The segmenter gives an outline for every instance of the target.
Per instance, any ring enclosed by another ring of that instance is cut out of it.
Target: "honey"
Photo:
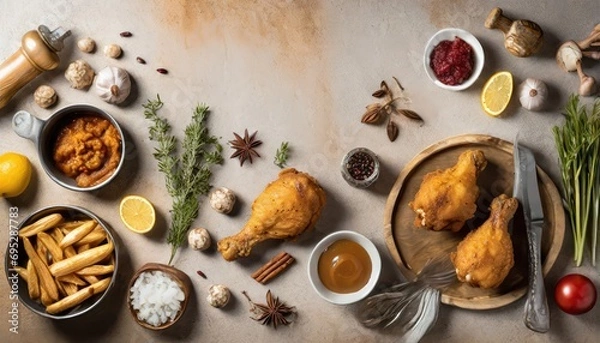
[[[318,271],[319,277],[324,286],[331,291],[344,294],[358,291],[364,287],[368,282],[372,271],[372,262],[367,252],[360,244],[348,239],[342,239],[333,243],[325,249],[319,258],[318,265]]]

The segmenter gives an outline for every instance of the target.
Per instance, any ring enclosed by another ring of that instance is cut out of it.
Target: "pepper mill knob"
[[[539,25],[529,20],[513,20],[504,16],[502,10],[496,6],[489,14],[485,22],[485,27],[489,29],[497,29],[503,32],[505,37],[504,44],[505,48],[512,54],[518,57],[527,57],[537,52],[541,48],[543,41],[543,31]]]

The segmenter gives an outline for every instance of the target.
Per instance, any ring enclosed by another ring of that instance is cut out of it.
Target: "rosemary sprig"
[[[274,164],[283,169],[286,165],[289,157],[289,143],[287,142],[282,142],[279,148],[277,149],[274,160]]]
[[[595,266],[598,239],[600,206],[600,101],[595,101],[589,114],[587,108],[581,104],[578,96],[572,95],[565,109],[565,124],[561,127],[554,127],[553,132],[558,153],[563,184],[564,201],[568,212],[572,230],[574,243],[574,260],[576,265],[580,266],[582,262],[587,239],[591,240],[591,254],[592,262]]]
[[[150,139],[158,143],[153,154],[158,163],[158,170],[164,174],[167,191],[172,198],[171,224],[168,231],[167,241],[171,246],[171,252],[168,264],[170,265],[178,249],[186,239],[186,233],[198,214],[200,195],[207,195],[211,187],[210,180],[212,175],[211,166],[222,163],[222,147],[215,136],[210,135],[206,122],[209,112],[209,107],[203,104],[197,106],[194,111],[190,123],[185,129],[183,142],[181,147],[183,151],[178,157],[177,152],[178,139],[170,133],[171,127],[166,118],[159,117],[158,112],[164,105],[158,94],[156,100],[148,100],[144,106],[144,117],[152,122],[149,128]]]

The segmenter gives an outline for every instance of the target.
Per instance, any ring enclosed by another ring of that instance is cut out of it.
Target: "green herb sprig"
[[[274,164],[283,169],[286,165],[289,157],[289,143],[284,141],[277,150],[275,156],[274,160]]]
[[[158,94],[156,100],[148,100],[144,106],[144,117],[153,123],[149,126],[149,138],[158,143],[153,154],[158,163],[158,170],[164,174],[167,191],[172,198],[171,224],[168,231],[167,241],[171,246],[171,252],[168,264],[170,265],[178,249],[186,241],[186,233],[197,216],[199,208],[199,196],[208,194],[211,187],[210,182],[212,174],[211,167],[216,164],[221,164],[223,160],[222,153],[222,147],[215,136],[210,135],[206,122],[209,114],[209,107],[203,104],[197,106],[194,111],[190,122],[184,131],[184,139],[181,147],[183,152],[177,156],[178,141],[176,137],[170,133],[171,127],[167,119],[159,116],[158,112],[164,105]]]
[[[596,258],[598,238],[600,226],[600,100],[595,101],[589,113],[587,107],[581,104],[578,96],[572,95],[569,100],[564,113],[566,120],[562,127],[554,127],[553,132],[558,153],[563,184],[564,200],[569,215],[574,241],[574,260],[576,265],[580,266],[582,262],[587,238],[591,240],[591,250],[592,264],[596,265]]]

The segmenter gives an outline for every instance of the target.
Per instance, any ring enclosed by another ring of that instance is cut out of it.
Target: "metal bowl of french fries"
[[[63,205],[47,207],[37,211],[21,222],[18,227],[18,237],[9,242],[5,259],[5,270],[13,291],[17,284],[19,300],[32,311],[42,316],[54,319],[66,319],[76,317],[89,312],[102,302],[114,284],[118,266],[118,247],[111,229],[103,221],[90,211],[76,206]],[[17,254],[13,243],[18,240]]]

